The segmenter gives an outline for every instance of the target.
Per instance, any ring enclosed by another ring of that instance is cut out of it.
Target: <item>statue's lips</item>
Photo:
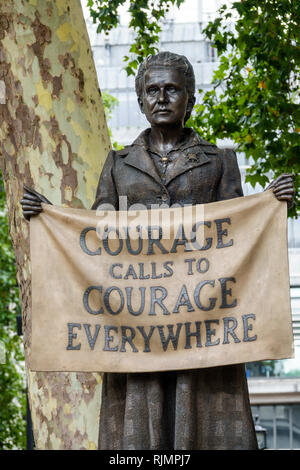
[[[171,113],[171,111],[166,109],[161,109],[156,111],[155,110],[154,114],[167,114]]]

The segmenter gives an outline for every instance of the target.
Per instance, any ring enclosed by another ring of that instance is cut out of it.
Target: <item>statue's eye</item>
[[[147,93],[151,95],[155,94],[157,91],[157,87],[150,87],[147,89]]]
[[[168,86],[167,89],[168,92],[175,93],[176,91],[176,87],[174,86]]]

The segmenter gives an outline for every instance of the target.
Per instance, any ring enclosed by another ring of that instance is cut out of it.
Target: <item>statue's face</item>
[[[147,70],[144,77],[144,89],[142,98],[138,100],[141,110],[145,115],[150,124],[156,126],[169,126],[181,124],[183,127],[188,103],[188,94],[185,85],[185,75],[178,70],[169,68],[158,67],[154,67]]]

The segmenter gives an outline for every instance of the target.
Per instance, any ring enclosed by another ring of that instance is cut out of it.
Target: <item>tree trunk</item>
[[[18,281],[22,306],[24,346],[26,363],[30,355],[31,333],[31,280],[29,242],[29,225],[23,218],[19,201],[22,196],[24,183],[42,193],[56,205],[90,208],[93,201],[100,172],[110,146],[103,106],[80,0],[6,0],[0,3],[0,162],[7,198],[10,233],[15,252]],[[57,373],[33,372],[26,367],[36,449],[97,449],[101,386],[101,374],[83,373]]]

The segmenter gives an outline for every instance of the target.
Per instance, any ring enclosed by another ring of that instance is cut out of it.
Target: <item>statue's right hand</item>
[[[38,215],[43,209],[41,203],[52,204],[49,200],[39,193],[25,185],[24,186],[24,192],[23,197],[20,202],[22,206],[23,214],[26,220],[30,220],[30,217]]]

